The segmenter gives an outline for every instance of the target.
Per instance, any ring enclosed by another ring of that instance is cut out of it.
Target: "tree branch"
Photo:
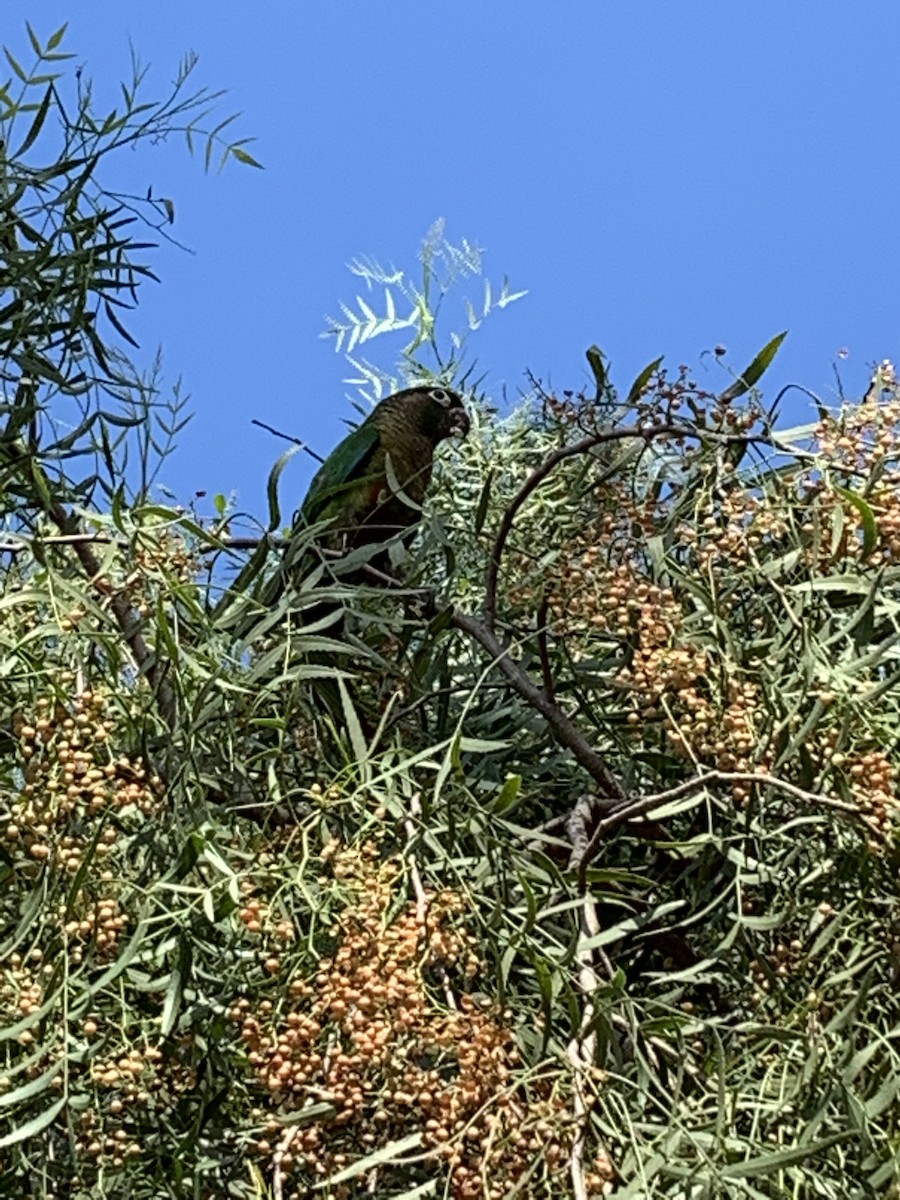
[[[450,624],[466,633],[486,651],[516,692],[543,717],[560,742],[572,752],[573,756],[592,778],[601,794],[616,805],[627,804],[628,797],[608,766],[559,706],[545,694],[510,656],[510,647],[504,647],[491,630],[472,616],[454,610],[450,617]]]
[[[549,597],[543,594],[536,618],[537,628],[537,636],[544,692],[547,698],[551,703],[555,703],[555,690],[549,654],[547,631],[547,621],[549,610]]]
[[[122,592],[110,592],[97,585],[102,573],[101,565],[90,544],[83,539],[77,527],[78,519],[66,509],[64,505],[51,497],[49,481],[44,475],[37,490],[44,510],[57,528],[66,544],[70,544],[91,586],[100,594],[109,600],[110,607],[123,638],[130,649],[137,667],[148,681],[154,693],[161,716],[170,729],[174,728],[177,716],[176,694],[167,677],[167,667],[161,663],[146,641],[140,627],[142,622]],[[25,451],[13,445],[6,447],[8,453],[24,464],[29,458]],[[28,463],[32,470],[43,475],[40,466],[32,460]]]

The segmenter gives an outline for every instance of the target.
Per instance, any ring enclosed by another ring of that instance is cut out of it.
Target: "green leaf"
[[[258,161],[248,152],[239,146],[235,145],[229,148],[231,155],[243,164],[251,166],[258,169],[264,169],[262,164]]]
[[[4,53],[12,69],[21,82],[27,84],[29,81],[27,74],[14,57],[8,48],[4,47]]]
[[[67,1103],[67,1098],[63,1096],[58,1099],[47,1109],[16,1129],[0,1138],[0,1149],[10,1146],[35,1136],[49,1126]]]
[[[592,345],[585,353],[595,381],[598,399],[602,398],[607,392],[609,388],[609,380],[604,355],[598,346]]]
[[[503,815],[515,807],[520,792],[522,781],[521,775],[510,775],[505,781],[496,797],[490,805],[490,811],[497,815]]]
[[[268,528],[270,532],[276,530],[281,522],[280,509],[278,497],[278,482],[285,467],[290,460],[299,450],[301,446],[293,446],[278,458],[267,479],[267,497],[269,512],[269,521]]]
[[[139,344],[122,324],[115,314],[114,309],[109,300],[104,300],[104,308],[107,318],[122,338],[132,346],[139,349]]]
[[[64,37],[68,24],[68,22],[61,26],[58,30],[51,35],[48,41],[46,49],[52,51],[58,47]]]
[[[847,488],[832,484],[834,491],[859,512],[864,533],[863,546],[863,558],[867,557],[875,548],[878,538],[878,528],[874,513],[869,504],[860,496]]]
[[[361,767],[368,762],[370,756],[359,718],[343,678],[338,678],[338,686],[347,730],[356,762]]]
[[[371,1154],[365,1156],[341,1171],[321,1181],[317,1186],[319,1188],[341,1183],[366,1173],[376,1167],[386,1163],[397,1163],[404,1154],[421,1146],[423,1137],[422,1132],[417,1132],[400,1139],[395,1140]]]
[[[770,365],[788,332],[784,331],[770,340],[754,359],[738,380],[718,396],[718,403],[727,403],[737,398],[752,388],[758,381]]]
[[[657,371],[663,361],[662,355],[644,368],[637,377],[631,387],[626,402],[626,406],[630,407],[637,403],[641,396],[646,385]]]
[[[25,22],[25,23],[28,36],[35,54],[41,60],[44,52],[40,42],[28,21]]]
[[[731,1179],[760,1177],[769,1178],[782,1169],[802,1162],[815,1156],[839,1142],[855,1135],[850,1130],[838,1132],[817,1141],[749,1158],[741,1162],[725,1165],[721,1170],[722,1177]]]
[[[15,1105],[29,1099],[45,1090],[64,1067],[64,1061],[58,1060],[42,1073],[25,1084],[0,1095],[0,1107],[7,1107]]]
[[[27,152],[37,139],[44,124],[53,94],[53,86],[48,86],[34,119],[22,143],[16,152],[14,157],[19,158]]]
[[[437,1180],[432,1179],[401,1193],[395,1193],[391,1200],[420,1200],[420,1198],[428,1196],[434,1196],[437,1192],[438,1184]]]
[[[476,534],[480,534],[483,528],[486,518],[491,495],[494,473],[493,469],[489,469],[486,475],[485,481],[483,485],[476,510],[474,521],[474,530]]]
[[[167,985],[163,1008],[160,1018],[160,1032],[163,1037],[168,1037],[175,1025],[181,1006],[184,982],[182,968],[182,952],[179,952],[179,961],[172,971]]]
[[[338,1108],[334,1103],[320,1102],[307,1105],[302,1108],[288,1111],[279,1114],[279,1120],[282,1125],[303,1127],[319,1120],[327,1119],[337,1114]]]
[[[508,749],[510,744],[508,741],[474,738],[476,737],[460,737],[459,742],[459,750],[466,753],[481,754],[498,752]]]

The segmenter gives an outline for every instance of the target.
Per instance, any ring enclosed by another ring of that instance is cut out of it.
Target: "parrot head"
[[[420,385],[397,393],[394,398],[405,409],[411,412],[414,424],[435,446],[444,439],[450,437],[464,438],[470,430],[470,421],[459,393],[445,387]]]

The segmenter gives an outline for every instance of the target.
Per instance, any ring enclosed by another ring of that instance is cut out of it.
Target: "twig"
[[[728,772],[713,770],[684,782],[654,796],[645,797],[639,802],[646,812],[645,806],[672,801],[710,783],[750,783],[770,786],[806,803],[834,809],[852,815],[860,816],[858,807],[831,797],[807,791],[789,782],[763,772]]]
[[[25,537],[16,534],[16,541],[0,541],[0,553],[17,554],[34,546],[69,545],[73,546],[84,544],[115,545],[124,549],[130,548],[131,540],[103,533],[85,533]],[[240,550],[254,549],[264,542],[276,549],[284,545],[290,540],[279,535],[267,534],[260,537],[216,537],[217,545],[211,545],[200,552],[205,553],[221,549]]]
[[[590,840],[588,830],[593,821],[595,804],[593,796],[581,795],[566,819],[566,831],[570,841],[571,849],[569,863],[569,870],[577,868],[586,855]],[[602,947],[598,947],[597,952],[607,976],[611,980],[614,974],[614,967]],[[596,911],[591,919],[597,924]]]
[[[537,636],[544,692],[547,698],[551,703],[555,703],[555,693],[553,677],[551,669],[547,636],[547,619],[549,608],[549,598],[545,593],[541,599],[536,619],[537,623]]]
[[[285,1172],[283,1166],[283,1159],[300,1133],[300,1129],[297,1125],[284,1130],[272,1157],[273,1163],[273,1176],[272,1180],[273,1194],[273,1200],[283,1200],[284,1190]]]
[[[790,603],[786,590],[779,585],[775,579],[765,573],[752,546],[748,546],[749,559],[759,573],[764,575],[766,582],[780,599],[790,622],[795,630],[802,632],[804,626],[801,620],[794,611]]]
[[[428,949],[427,922],[428,896],[422,883],[415,851],[409,850],[406,854],[411,879],[416,896],[416,918],[421,934],[423,946]],[[404,822],[406,834],[411,845],[415,842],[416,830],[413,818],[420,819],[422,815],[420,793],[414,793],[410,799],[409,813]],[[457,1005],[445,971],[441,968],[440,973],[442,980],[447,1008],[456,1011]]]
[[[627,795],[602,757],[596,752],[583,735],[555,702],[548,698],[521,667],[511,659],[509,647],[504,647],[492,631],[471,615],[454,610],[450,616],[450,624],[466,633],[490,655],[497,667],[520,696],[543,717],[559,740],[570,750],[575,758],[594,780],[601,794],[615,804],[606,808],[627,803]]]
[[[427,896],[424,889],[419,871],[415,852],[411,850],[406,855],[417,903],[416,916],[420,929],[424,932],[426,923],[427,905]],[[416,829],[412,818],[421,818],[421,805],[419,793],[414,793],[410,800],[410,815],[406,817],[404,824],[408,840],[412,845],[416,836]]]
[[[48,545],[70,545],[85,544],[93,542],[107,544],[116,544],[124,546],[128,544],[124,539],[105,534],[95,533],[79,533],[75,534],[64,534],[44,536],[38,535],[28,538],[22,536],[13,542],[0,542],[0,551],[5,552],[15,553],[28,548],[33,544]]]
[[[297,445],[313,458],[320,463],[324,463],[325,459],[313,450],[302,440],[278,430],[259,420],[254,418],[251,423],[266,430],[276,436]]]
[[[587,1200],[587,1190],[584,1170],[584,1159],[590,1113],[593,1101],[588,1092],[588,1079],[595,1062],[597,1035],[594,1025],[595,1009],[594,997],[600,982],[594,965],[591,951],[584,948],[586,943],[600,933],[600,924],[593,898],[586,893],[582,898],[580,945],[576,956],[579,966],[577,981],[580,990],[585,999],[579,1030],[568,1044],[567,1055],[574,1072],[574,1089],[573,1112],[576,1130],[570,1153],[570,1173],[575,1200]]]

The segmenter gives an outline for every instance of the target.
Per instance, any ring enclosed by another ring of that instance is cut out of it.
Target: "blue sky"
[[[175,200],[175,233],[194,253],[163,246],[155,261],[162,285],[147,287],[133,328],[147,356],[161,343],[169,377],[182,376],[197,413],[165,478],[184,500],[196,489],[238,493],[240,507],[262,512],[266,473],[283,446],[248,423],[253,416],[306,439],[324,454],[341,435],[349,407],[346,364],[319,335],[325,315],[358,290],[344,264],[360,253],[412,266],[419,240],[437,217],[445,217],[449,239],[469,238],[486,249],[486,274],[530,293],[488,322],[471,343],[494,394],[524,388],[526,368],[563,389],[586,381],[583,350],[597,341],[611,358],[614,378],[624,387],[651,358],[696,364],[703,380],[702,352],[722,342],[739,370],[775,332],[791,332],[768,378],[768,392],[793,380],[833,401],[836,354],[847,391],[863,390],[871,361],[899,354],[900,306],[894,292],[900,274],[898,108],[892,63],[900,38],[900,6],[893,0],[856,5],[830,0],[804,5],[775,0],[738,4],[692,0],[582,0],[578,3],[394,0],[390,4],[274,2],[254,7],[194,0],[189,4],[33,3],[5,0],[3,41],[26,52],[25,18],[44,36],[69,19],[67,42],[108,97],[128,71],[130,37],[161,93],[186,49],[200,53],[199,82],[230,89],[224,110],[241,109],[240,134],[252,134],[264,172],[234,166],[208,177],[179,142],[125,156],[122,180]],[[314,464],[299,455],[283,478],[286,511],[301,498]],[[397,343],[380,338],[371,351],[390,366]],[[809,415],[798,397],[786,410],[791,421]]]

